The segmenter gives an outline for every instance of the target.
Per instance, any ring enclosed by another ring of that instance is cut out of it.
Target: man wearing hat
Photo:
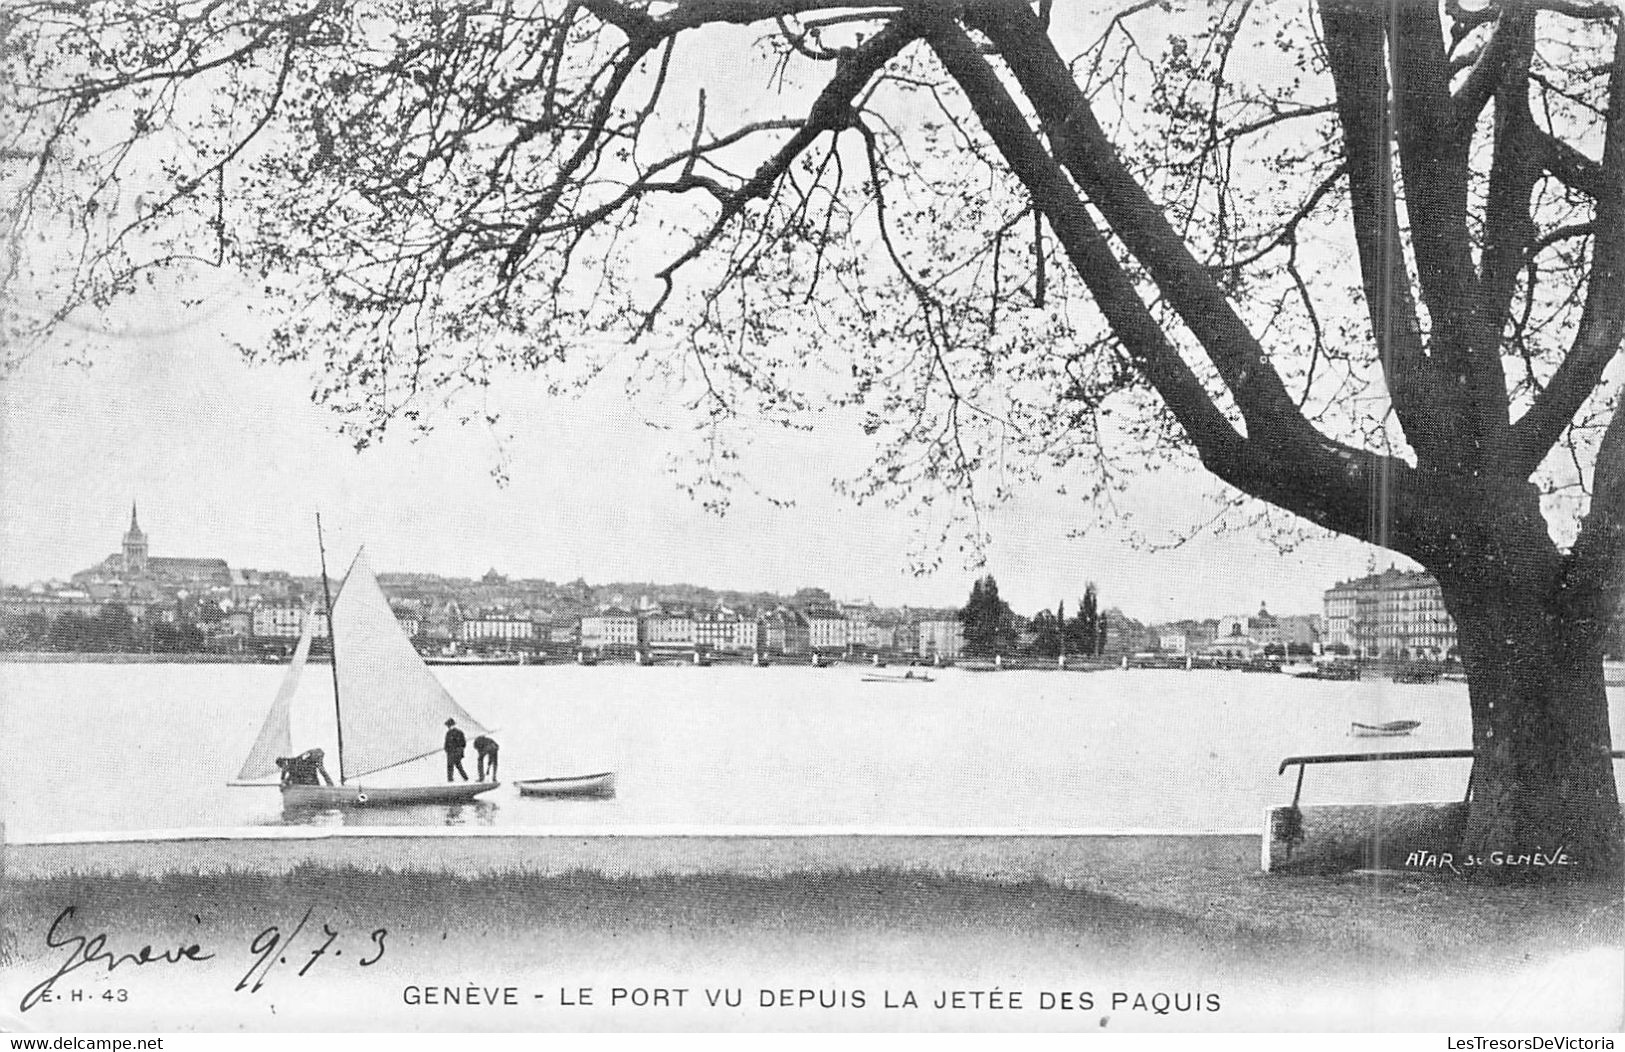
[[[447,729],[444,741],[444,749],[446,756],[446,775],[448,783],[453,781],[453,771],[459,774],[465,782],[469,777],[461,764],[466,745],[465,735],[456,725],[455,719],[449,718],[444,722]]]

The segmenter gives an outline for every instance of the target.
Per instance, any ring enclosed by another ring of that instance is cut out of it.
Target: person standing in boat
[[[477,755],[477,780],[482,782],[487,780],[487,773],[490,780],[495,781],[497,774],[499,745],[493,738],[483,734],[473,739],[472,746]]]
[[[444,724],[447,728],[444,741],[444,750],[446,757],[446,775],[448,783],[453,781],[453,773],[459,774],[465,782],[470,779],[462,765],[462,759],[467,744],[465,735],[456,725],[455,719],[449,717]]]

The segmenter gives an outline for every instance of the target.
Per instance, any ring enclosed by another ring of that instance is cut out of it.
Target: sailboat
[[[442,752],[440,733],[447,719],[454,719],[470,740],[489,731],[443,688],[402,631],[363,553],[359,551],[341,584],[336,601],[329,598],[338,777],[335,785],[281,784],[284,808],[342,808],[461,803],[500,786],[499,781],[397,785],[365,783],[357,781]],[[281,772],[276,759],[293,755],[292,728],[295,694],[309,653],[315,611],[306,615],[304,630],[275,699],[234,785],[271,785]],[[323,552],[323,582],[327,583]]]

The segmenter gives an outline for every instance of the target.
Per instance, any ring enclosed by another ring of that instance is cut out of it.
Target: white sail
[[[358,553],[334,602],[330,621],[338,672],[339,703],[345,778],[355,778],[441,752],[445,719],[455,718],[469,740],[489,731],[456,702],[432,674],[401,629],[363,554]]]
[[[313,607],[306,611],[303,629],[291,662],[284,676],[270,711],[238,776],[238,781],[252,781],[281,775],[274,760],[292,755],[291,734],[291,708],[310,649],[315,619]]]

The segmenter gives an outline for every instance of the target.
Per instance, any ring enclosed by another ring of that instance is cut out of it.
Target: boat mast
[[[342,720],[336,650],[336,633],[334,629],[333,606],[325,560],[325,550],[322,539],[319,511],[316,518],[323,590],[329,624],[329,642],[337,736],[337,744],[339,783],[344,784],[346,780],[344,766],[344,750],[342,728]]]

